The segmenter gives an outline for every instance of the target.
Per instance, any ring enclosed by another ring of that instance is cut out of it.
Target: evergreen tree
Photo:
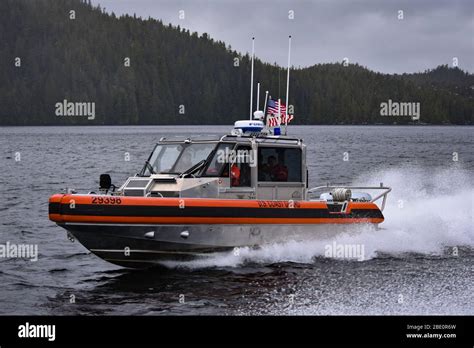
[[[107,14],[100,6],[93,6],[89,0],[0,0],[0,125],[107,124],[231,124],[237,119],[247,118],[249,97],[250,57],[238,53],[221,41],[215,41],[206,33],[201,35],[151,18],[141,19],[136,16]],[[410,117],[380,117],[380,103],[390,100],[404,102],[417,102],[421,103],[421,122],[439,124],[473,124],[474,96],[474,75],[446,65],[422,73],[395,75],[375,73],[357,64],[346,66],[340,63],[319,64],[306,68],[292,69],[290,103],[295,109],[295,124],[329,124],[410,123]],[[262,90],[269,90],[272,97],[285,99],[286,71],[275,64],[269,64],[255,59],[255,80],[262,82]],[[96,117],[93,121],[83,117],[56,117],[55,104],[64,100],[75,102],[96,102]],[[75,19],[70,18],[70,10],[75,11]],[[21,66],[15,66],[17,56],[21,61]],[[130,58],[130,67],[124,64],[126,58]],[[181,106],[186,110],[184,114],[179,113]]]

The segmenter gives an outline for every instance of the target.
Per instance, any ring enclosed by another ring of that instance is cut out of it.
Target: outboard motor
[[[112,187],[114,192],[115,190],[116,186],[112,184],[111,176],[108,174],[102,174],[100,175],[99,186],[100,186],[99,189],[100,191],[104,191],[107,193]]]

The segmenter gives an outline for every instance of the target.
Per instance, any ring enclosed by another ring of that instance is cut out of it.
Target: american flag
[[[267,104],[267,120],[268,126],[273,127],[278,126],[282,124],[289,123],[293,120],[294,116],[292,115],[287,115],[286,110],[286,106],[278,100],[274,100],[270,98]],[[278,116],[280,111],[281,117]],[[280,105],[280,110],[278,109]]]

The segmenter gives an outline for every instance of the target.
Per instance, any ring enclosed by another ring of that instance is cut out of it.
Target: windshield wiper
[[[201,161],[191,167],[180,174],[180,177],[184,177],[187,175],[189,175],[198,170],[208,161],[205,160],[201,160]]]
[[[145,165],[150,172],[152,174],[156,174],[156,173],[153,167],[149,161],[147,159],[145,162]]]

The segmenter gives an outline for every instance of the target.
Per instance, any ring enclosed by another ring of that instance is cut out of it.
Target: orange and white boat
[[[359,187],[325,186],[308,189],[307,184],[306,150],[302,140],[284,136],[243,132],[215,138],[160,139],[139,175],[131,177],[115,191],[109,175],[102,175],[99,193],[77,194],[54,194],[49,201],[49,218],[67,231],[95,254],[110,262],[129,267],[141,267],[164,260],[201,257],[210,252],[229,250],[237,247],[252,246],[310,238],[327,237],[360,224],[381,224],[384,219],[382,211],[390,187]],[[354,190],[382,190],[375,198],[368,193]],[[382,200],[381,209],[374,201]]]
[[[308,173],[306,161],[306,147],[301,139],[281,134],[281,122],[272,128],[263,120],[268,113],[256,110],[246,121],[237,121],[231,133],[218,137],[162,138],[156,145],[140,173],[127,179],[117,190],[108,174],[101,175],[99,193],[77,194],[54,194],[49,201],[49,218],[65,229],[93,253],[110,262],[129,267],[141,267],[165,260],[201,257],[210,252],[223,251],[246,246],[251,247],[300,239],[326,237],[361,224],[379,225],[384,219],[382,212],[390,187],[372,187],[324,186],[308,189]],[[380,208],[374,203],[379,200],[383,201]],[[381,192],[371,197],[371,191]]]

